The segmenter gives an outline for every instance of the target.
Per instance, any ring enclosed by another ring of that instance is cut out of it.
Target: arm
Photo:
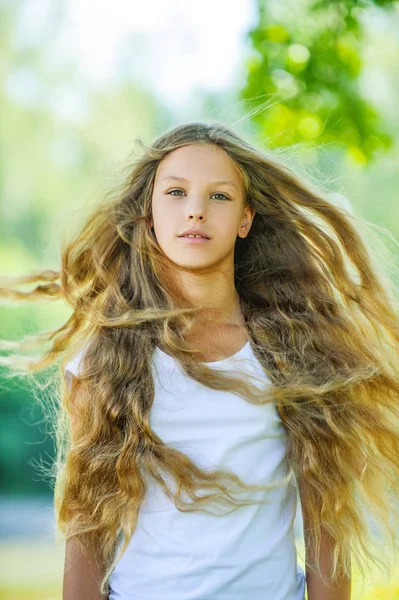
[[[63,586],[63,591],[62,600],[108,600],[108,594],[103,596],[100,592],[100,584],[104,575],[104,571],[93,556],[88,557],[83,554],[75,538],[67,540],[65,551],[65,556]]]
[[[108,594],[103,596],[100,592],[100,585],[104,575],[105,571],[102,567],[94,552],[83,552],[78,540],[74,537],[67,540],[65,547],[65,555],[62,600],[108,600]],[[72,444],[76,438],[79,424],[79,407],[84,400],[84,391],[79,386],[78,380],[74,377],[72,384],[72,391],[73,403],[71,407],[71,432]],[[86,538],[80,535],[79,540],[84,543]]]
[[[308,532],[312,525],[308,515],[306,503],[306,481],[299,479],[299,489],[301,501],[304,530],[306,575],[308,600],[351,600],[351,578],[343,577],[327,587],[322,581],[318,574],[310,571],[308,564],[315,564],[315,549],[311,546]],[[326,530],[322,526],[322,534],[320,546],[320,554],[319,559],[321,572],[326,579],[329,579],[329,575],[332,571],[332,550],[334,546],[334,541]]]

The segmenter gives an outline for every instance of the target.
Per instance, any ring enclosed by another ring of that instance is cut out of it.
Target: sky
[[[65,119],[85,119],[90,107],[86,106],[83,85],[74,85],[78,80],[105,87],[127,79],[139,84],[175,112],[192,105],[202,92],[223,92],[228,89],[238,89],[246,79],[245,58],[253,53],[247,33],[258,22],[256,0],[203,0],[199,1],[175,0],[59,0],[23,0],[18,8],[18,26],[13,36],[13,43],[20,45],[39,44],[46,48],[46,61],[49,73],[69,64],[72,84],[66,89],[55,86],[43,93],[36,75],[31,69],[20,66],[11,72],[6,84],[8,93],[22,103],[43,104],[43,98],[47,97],[52,109]],[[366,44],[363,69],[360,85],[372,100],[384,104],[393,96],[393,84],[381,70],[381,64],[394,60],[398,50],[398,42],[383,11],[368,10],[369,43],[375,33],[384,32],[384,42]],[[55,27],[51,16],[57,13],[59,18]],[[267,0],[278,6],[278,0]]]
[[[257,22],[255,0],[203,0],[196,2],[177,0],[85,0],[63,0],[61,26],[51,44],[51,53],[48,57],[48,62],[76,61],[77,71],[93,84],[106,85],[128,76],[142,83],[144,88],[150,89],[166,103],[175,109],[186,104],[192,94],[198,93],[199,89],[210,91],[222,90],[240,80],[243,67],[243,55],[250,52],[247,31]],[[41,31],[49,19],[49,11],[54,11],[54,5],[51,0],[25,0],[21,14],[18,34],[21,40],[39,40]]]

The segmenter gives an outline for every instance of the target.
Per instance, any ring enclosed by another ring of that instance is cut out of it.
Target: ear
[[[239,237],[243,238],[247,237],[252,225],[253,220],[256,212],[253,208],[248,205],[244,208],[243,216],[241,220],[239,229],[238,234]]]

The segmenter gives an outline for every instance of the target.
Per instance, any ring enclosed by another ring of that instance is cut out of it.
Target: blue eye
[[[224,196],[222,197],[226,200],[230,200],[231,199],[224,194],[220,193],[215,193],[212,195],[217,195]],[[183,194],[182,190],[178,189],[174,189],[167,193],[167,194],[171,195],[173,191],[174,192],[182,192]]]

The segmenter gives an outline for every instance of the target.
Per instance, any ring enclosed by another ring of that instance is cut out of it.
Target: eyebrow
[[[224,181],[215,181],[211,182],[211,184],[218,185],[229,185],[236,189],[237,189],[237,187],[232,181],[226,180]],[[172,179],[181,181],[190,182],[186,178],[172,175],[173,176],[168,176],[162,179],[161,181]]]

